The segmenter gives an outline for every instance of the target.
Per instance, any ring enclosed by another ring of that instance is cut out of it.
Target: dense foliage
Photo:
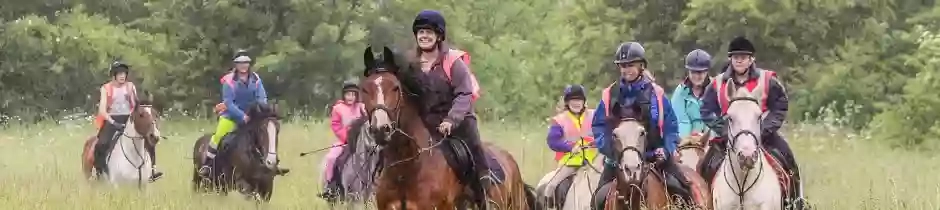
[[[357,77],[362,68],[361,51],[368,44],[411,47],[410,22],[419,9],[431,8],[443,11],[448,21],[449,40],[474,55],[473,68],[485,89],[478,108],[488,119],[519,119],[550,114],[564,84],[579,83],[593,89],[593,96],[613,78],[610,58],[618,42],[638,40],[648,48],[653,72],[663,86],[674,87],[683,77],[682,61],[687,52],[699,47],[713,53],[716,70],[725,64],[725,45],[734,35],[748,35],[758,46],[758,65],[781,72],[791,95],[791,121],[838,117],[847,126],[857,129],[870,128],[900,146],[922,145],[940,136],[940,95],[935,92],[940,85],[940,8],[934,1],[770,0],[746,0],[730,2],[718,0],[673,0],[651,1],[623,0],[502,1],[354,0],[280,0],[258,1],[238,0],[194,1],[150,0],[5,0],[0,9],[0,116],[30,121],[92,110],[99,85],[106,80],[107,64],[116,59],[132,63],[136,81],[155,94],[163,107],[175,113],[204,113],[219,99],[218,77],[222,75],[234,50],[242,47],[256,55],[256,66],[274,98],[293,115],[322,116],[328,104],[337,98],[340,81]]]

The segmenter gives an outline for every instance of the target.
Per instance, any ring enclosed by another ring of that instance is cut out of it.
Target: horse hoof
[[[282,168],[284,169],[278,169],[276,173],[278,175],[283,176],[290,172],[290,169]]]

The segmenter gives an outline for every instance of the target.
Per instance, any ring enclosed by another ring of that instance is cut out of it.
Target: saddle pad
[[[486,158],[488,167],[490,170],[491,176],[496,180],[494,180],[497,184],[501,184],[505,178],[505,172],[501,165],[492,153],[491,151],[486,151]]]
[[[774,170],[778,177],[778,181],[780,185],[781,189],[781,194],[784,199],[788,198],[790,185],[790,177],[779,160],[779,159],[774,156],[771,152],[763,152],[765,158]]]

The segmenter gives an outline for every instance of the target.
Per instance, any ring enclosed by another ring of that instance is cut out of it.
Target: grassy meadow
[[[195,194],[190,191],[191,161],[191,148],[196,138],[214,127],[212,122],[193,120],[169,120],[164,122],[161,129],[168,138],[158,145],[158,167],[166,173],[165,177],[141,192],[134,189],[116,189],[90,184],[84,180],[80,171],[80,157],[83,140],[93,133],[89,122],[81,120],[65,122],[0,128],[0,206],[11,209],[255,209],[260,207],[237,196],[222,197]],[[804,170],[806,193],[818,209],[940,209],[940,157],[924,153],[893,150],[870,142],[878,142],[861,135],[845,134],[825,126],[795,125],[788,128],[785,134],[789,139]],[[325,152],[300,158],[299,153],[328,146],[333,140],[327,124],[322,122],[297,122],[283,125],[280,146],[282,165],[293,169],[288,176],[278,177],[272,202],[261,208],[270,209],[326,209],[325,205],[316,195],[321,190],[318,167]],[[484,140],[497,143],[513,153],[520,163],[528,183],[535,184],[541,176],[553,167],[552,154],[545,145],[545,125],[491,122],[482,125]]]

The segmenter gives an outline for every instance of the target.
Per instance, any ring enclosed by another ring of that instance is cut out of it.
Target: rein
[[[115,134],[117,140],[122,153],[126,161],[134,166],[137,171],[138,177],[138,187],[142,187],[143,181],[142,168],[146,161],[144,161],[145,155],[138,149],[137,140],[144,140],[143,144],[146,144],[147,135],[142,135],[135,130],[137,129],[132,127],[132,129],[141,136],[130,136],[123,130],[129,127],[125,125],[124,129]],[[134,149],[134,153],[138,156],[140,160],[140,164],[135,164],[131,161],[127,151],[124,147],[124,141],[119,140],[121,136],[131,139],[131,142]],[[139,105],[139,107],[143,107],[150,108],[152,105]],[[133,119],[128,119],[131,125],[135,125]],[[153,124],[156,125],[156,120],[155,118],[151,120]]]

